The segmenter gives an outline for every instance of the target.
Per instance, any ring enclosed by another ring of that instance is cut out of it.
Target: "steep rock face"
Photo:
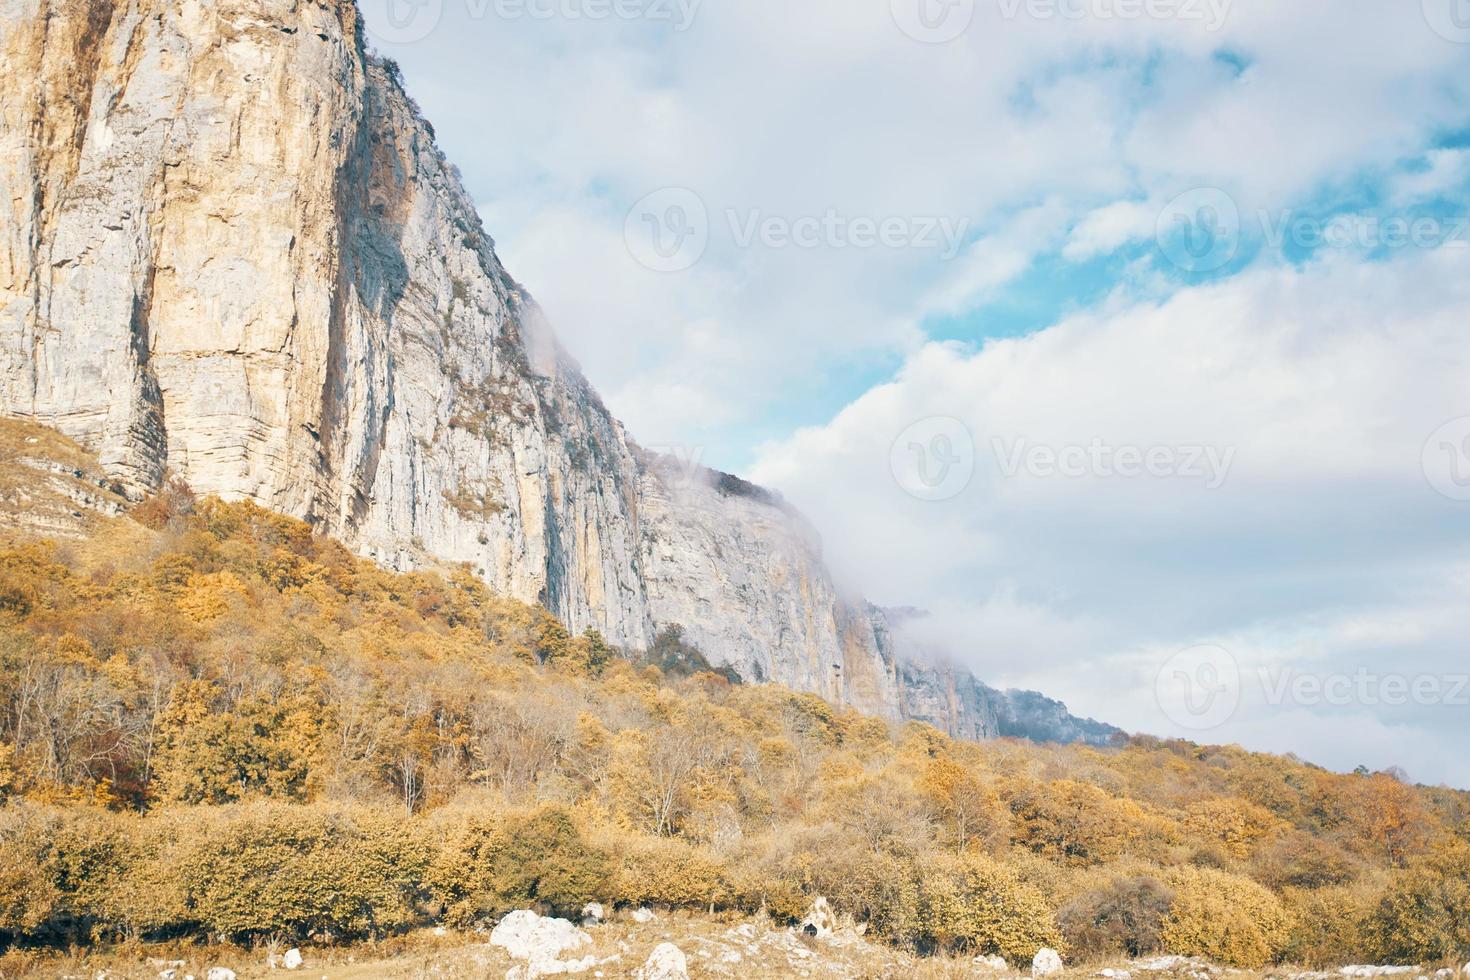
[[[505,272],[469,200],[389,67],[366,56],[352,3],[290,0],[1,0],[7,88],[0,97],[3,114],[3,299],[0,322],[0,408],[50,425],[97,451],[108,471],[136,495],[175,471],[201,493],[243,498],[300,517],[392,567],[466,561],[498,590],[551,608],[575,630],[596,628],[623,645],[647,646],[656,624],[683,623],[712,656],[754,676],[841,698],[850,686],[861,705],[896,717],[891,682],[874,646],[852,639],[816,546],[798,519],[761,496],[722,493],[715,481],[681,484],[644,460],[555,341],[536,307]]]
[[[651,615],[657,623],[684,626],[685,637],[716,663],[733,667],[744,679],[772,680],[889,717],[899,716],[896,679],[866,620],[837,592],[821,559],[820,541],[805,521],[772,493],[728,475],[685,467],[670,459],[653,457],[646,468],[640,496],[643,527],[642,559]]]
[[[306,519],[392,566],[408,567],[428,559],[469,562],[501,591],[546,604],[576,629],[594,627],[633,645],[647,641],[646,602],[637,566],[636,469],[624,434],[542,326],[534,306],[502,269],[470,203],[388,68],[364,56],[355,8],[348,2],[96,0],[3,0],[7,92],[3,94],[4,272],[0,406],[45,423],[97,450],[108,469],[135,491],[155,486],[170,469],[201,492],[246,498]]]
[[[771,494],[719,473],[680,473],[635,447],[555,340],[536,306],[506,272],[459,181],[389,65],[365,54],[357,10],[350,0],[0,0],[0,412],[52,426],[98,455],[107,477],[136,498],[176,472],[198,492],[249,500],[297,516],[393,568],[463,561],[501,592],[545,605],[575,631],[594,627],[619,644],[646,648],[659,628],[677,623],[714,663],[894,718],[921,717],[964,737],[992,737],[998,721],[969,676],[901,663],[882,618],[837,593],[810,528]]]

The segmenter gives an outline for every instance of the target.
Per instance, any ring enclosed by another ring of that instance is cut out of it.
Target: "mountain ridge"
[[[136,500],[176,473],[200,494],[247,500],[302,520],[394,570],[463,562],[499,593],[544,605],[576,633],[593,628],[624,647],[648,648],[660,628],[677,624],[712,663],[893,719],[923,714],[947,731],[994,738],[1008,699],[957,671],[923,663],[867,605],[837,590],[813,530],[773,492],[711,470],[672,472],[630,438],[559,343],[533,299],[505,270],[477,212],[391,63],[369,53],[353,2],[105,0],[81,6],[57,0],[8,0],[1,43],[13,81],[0,129],[3,188],[14,205],[0,216],[0,245],[8,274],[0,291],[0,412],[48,424],[97,453],[103,470]]]

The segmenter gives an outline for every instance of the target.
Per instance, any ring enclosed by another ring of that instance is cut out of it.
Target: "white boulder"
[[[1034,956],[1032,964],[1032,976],[1036,978],[1049,977],[1061,973],[1063,969],[1063,963],[1061,957],[1053,948],[1043,948]]]
[[[583,908],[581,913],[582,919],[582,924],[586,926],[599,924],[604,921],[606,916],[604,906],[597,902],[589,902]]]
[[[296,970],[301,968],[304,962],[303,956],[301,952],[298,948],[291,948],[285,953],[282,960],[282,966],[287,970]]]
[[[205,980],[237,980],[237,975],[233,970],[223,967],[211,967],[207,972],[205,976]]]
[[[490,944],[504,948],[512,958],[526,961],[524,969],[516,974],[529,980],[546,975],[583,972],[595,964],[594,957],[562,962],[562,954],[591,944],[591,937],[567,920],[543,917],[530,910],[517,910],[506,915],[491,932]]]
[[[645,907],[641,907],[632,913],[632,917],[634,921],[640,924],[646,924],[653,921],[656,917],[654,913],[649,909]]]
[[[976,956],[973,960],[971,964],[978,968],[994,972],[1004,972],[1009,969],[1009,965],[1005,959],[997,955],[990,955],[988,956]]]
[[[637,980],[689,980],[688,966],[685,954],[676,946],[670,943],[662,943],[654,949],[644,966],[634,974]]]

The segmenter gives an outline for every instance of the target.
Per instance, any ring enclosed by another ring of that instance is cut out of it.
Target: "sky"
[[[1402,767],[1414,780],[1470,787],[1470,112],[1470,0],[361,0],[373,47],[394,59],[474,199],[508,269],[539,298],[566,347],[640,443],[774,486],[809,516],[843,585],[884,605],[924,607],[929,638],[994,686],[1035,688],[1124,729],[1296,755],[1335,769]]]

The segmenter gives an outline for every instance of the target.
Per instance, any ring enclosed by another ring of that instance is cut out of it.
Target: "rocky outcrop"
[[[0,419],[0,537],[84,538],[98,531],[105,519],[121,515],[129,504],[94,458],[70,440],[42,426],[11,419]]]
[[[882,618],[837,594],[812,531],[774,495],[724,474],[674,469],[634,445],[554,338],[537,306],[506,272],[467,195],[389,63],[368,55],[351,0],[0,0],[0,46],[5,66],[0,108],[0,412],[53,427],[97,454],[109,481],[136,499],[176,472],[198,493],[246,499],[297,517],[394,569],[464,562],[500,592],[547,606],[575,632],[593,628],[626,647],[645,648],[661,627],[677,623],[708,658],[751,680],[773,680],[896,720],[912,714],[976,739],[999,730],[964,675],[901,667],[881,638]]]
[[[346,2],[101,0],[5,0],[4,200],[0,399],[5,411],[49,424],[97,451],[109,472],[136,493],[157,485],[166,470],[178,472],[200,493],[244,498],[301,517],[394,568],[436,561],[469,562],[500,591],[545,604],[577,629],[594,627],[633,645],[648,639],[648,608],[638,568],[637,465],[622,430],[555,344],[533,304],[503,270],[466,196],[388,65],[365,55],[354,5]]]

